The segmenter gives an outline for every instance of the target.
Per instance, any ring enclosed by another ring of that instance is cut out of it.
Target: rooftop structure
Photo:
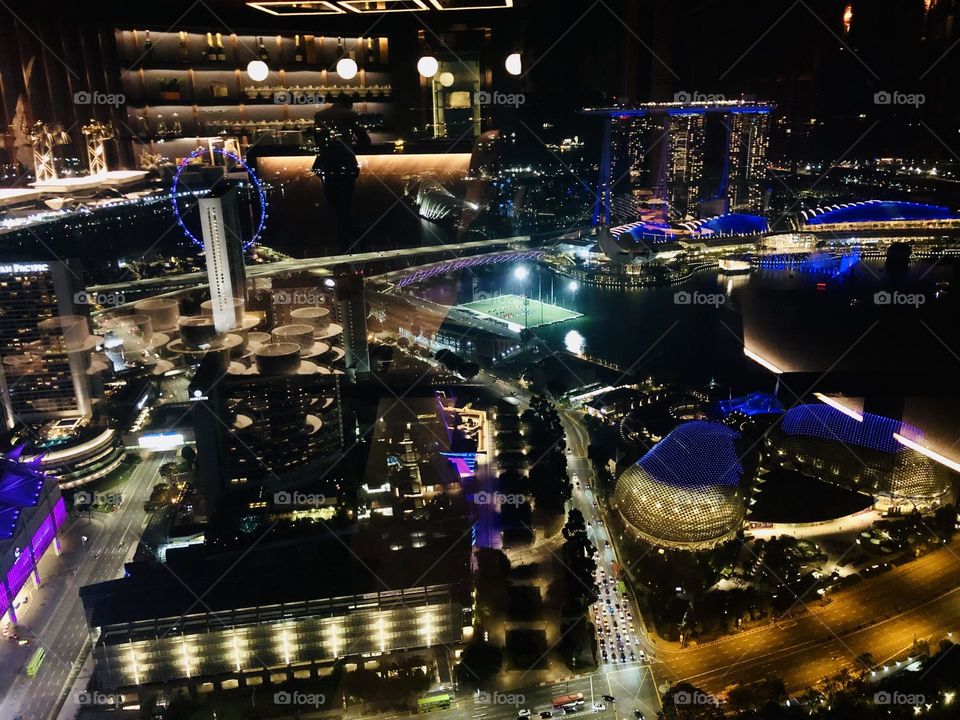
[[[802,466],[811,468],[817,473],[852,482],[855,487],[878,496],[880,505],[885,509],[902,509],[908,511],[936,506],[948,489],[947,477],[933,461],[905,445],[903,440],[923,444],[924,433],[918,428],[898,420],[869,413],[844,412],[827,404],[804,404],[793,407],[784,414],[779,425],[779,433],[773,437],[772,443]]]
[[[615,489],[615,504],[630,528],[645,540],[655,545],[692,548],[711,546],[733,535],[741,527],[746,511],[740,484],[743,470],[734,442],[740,435],[734,430],[719,423],[697,420],[680,425],[620,476]]]
[[[41,581],[37,566],[46,551],[53,545],[59,554],[58,530],[67,518],[67,511],[56,482],[47,478],[40,469],[40,458],[36,457],[28,462],[21,461],[24,446],[19,446],[0,458],[0,615],[8,614],[11,621],[16,623],[16,598],[32,575],[38,587]]]

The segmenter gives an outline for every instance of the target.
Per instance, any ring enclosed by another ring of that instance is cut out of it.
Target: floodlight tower
[[[61,123],[56,123],[52,128],[42,121],[37,121],[30,131],[28,136],[33,148],[35,174],[37,181],[57,180],[58,176],[55,165],[54,147],[70,143],[70,136],[64,129]]]
[[[91,175],[105,174],[108,170],[105,144],[107,140],[113,139],[115,135],[112,127],[104,124],[97,120],[93,120],[81,129],[86,139],[89,170]]]

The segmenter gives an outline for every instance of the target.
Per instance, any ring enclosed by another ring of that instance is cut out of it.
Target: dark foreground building
[[[93,643],[97,682],[104,688],[128,688],[164,683],[225,688],[279,682],[305,675],[318,676],[340,658],[357,662],[399,650],[442,648],[458,643],[469,620],[463,612],[469,607],[469,538],[462,539],[437,531],[427,540],[402,533],[367,533],[345,538],[275,544],[247,553],[216,554],[203,547],[169,552],[167,568],[151,562],[128,565],[128,577],[82,588],[81,596]]]

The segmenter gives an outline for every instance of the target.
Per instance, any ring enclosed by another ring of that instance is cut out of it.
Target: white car
[[[601,703],[594,703],[593,708],[596,711],[602,711],[606,709],[605,705]]]
[[[524,708],[525,709],[520,709],[518,712],[518,717],[521,718],[530,717],[532,712],[528,709]]]

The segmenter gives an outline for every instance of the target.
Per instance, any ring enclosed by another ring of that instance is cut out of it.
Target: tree
[[[476,638],[464,649],[456,669],[459,682],[463,685],[470,687],[481,687],[492,677],[500,671],[503,661],[503,654],[500,648]]]
[[[568,520],[562,530],[565,542],[561,550],[566,579],[565,587],[567,600],[582,612],[599,597],[595,579],[597,566],[595,556],[597,551],[589,538],[585,521],[581,512],[575,508],[568,512]]]

